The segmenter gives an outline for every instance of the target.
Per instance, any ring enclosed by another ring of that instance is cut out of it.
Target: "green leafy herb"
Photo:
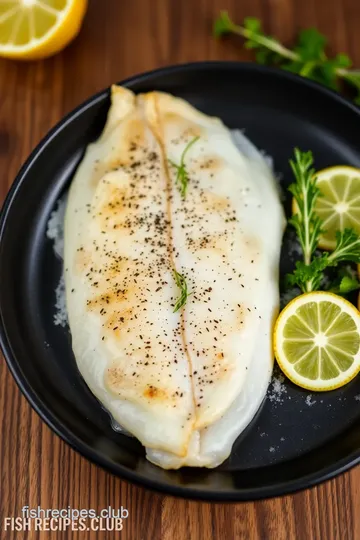
[[[329,291],[341,295],[345,295],[360,288],[360,284],[356,276],[354,271],[354,273],[350,271],[346,268],[340,268],[338,272],[338,276],[329,287]]]
[[[176,312],[184,306],[187,300],[188,296],[192,294],[188,292],[188,289],[185,277],[179,273],[175,270],[173,271],[174,275],[175,282],[180,291],[180,295],[175,304],[173,312],[175,313]]]
[[[360,284],[358,280],[355,278],[351,278],[346,276],[341,279],[340,285],[336,288],[331,288],[330,291],[336,293],[336,294],[345,295],[360,288]]]
[[[276,39],[263,33],[261,20],[251,17],[246,17],[242,25],[235,24],[230,18],[227,12],[223,11],[215,22],[213,30],[215,37],[220,37],[225,34],[233,33],[245,37],[245,47],[254,50],[257,63],[273,65],[314,80],[335,90],[339,90],[339,81],[343,80],[353,86],[357,93],[355,100],[360,105],[360,70],[351,70],[352,60],[345,54],[339,54],[332,58],[328,58],[325,51],[327,43],[326,37],[313,28],[306,29],[300,32],[295,46],[291,49],[284,46]]]
[[[314,209],[317,198],[321,195],[316,183],[316,178],[313,166],[313,157],[311,152],[302,152],[295,148],[295,159],[289,161],[295,177],[295,182],[289,186],[289,190],[293,195],[296,201],[298,212],[288,221],[296,230],[303,252],[303,261],[297,261],[295,271],[287,276],[287,283],[291,286],[299,286],[303,292],[309,292],[318,289],[322,282],[324,270],[329,267],[334,267],[343,262],[351,262],[360,263],[360,238],[353,229],[349,228],[336,232],[336,247],[332,253],[324,252],[318,256],[314,255],[322,229],[322,221],[315,213]],[[350,283],[345,280],[342,286],[344,290]]]
[[[176,180],[176,184],[178,185],[179,190],[182,197],[185,198],[189,179],[188,173],[185,164],[185,158],[187,153],[193,144],[195,144],[200,137],[196,137],[190,141],[186,146],[182,153],[180,160],[180,164],[179,165],[170,160],[169,161],[172,166],[177,170]]]

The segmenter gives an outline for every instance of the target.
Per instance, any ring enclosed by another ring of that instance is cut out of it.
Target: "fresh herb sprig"
[[[316,184],[315,171],[313,167],[313,158],[311,152],[301,152],[297,147],[294,152],[295,156],[295,160],[290,160],[290,165],[293,171],[296,181],[290,185],[288,189],[293,194],[299,211],[288,222],[294,226],[296,231],[303,251],[305,264],[309,265],[313,254],[317,246],[319,237],[321,233],[321,223],[320,219],[314,210],[316,201],[320,194],[320,191]]]
[[[189,293],[187,283],[185,277],[179,273],[175,270],[173,272],[176,285],[180,289],[180,293],[179,297],[176,302],[173,311],[174,313],[181,309],[185,304],[187,300],[188,296],[189,296],[193,293]]]
[[[186,155],[189,150],[199,139],[199,137],[195,137],[187,144],[181,155],[180,161],[179,165],[169,159],[169,163],[175,168],[177,172],[176,179],[176,183],[178,186],[181,196],[185,199],[189,180],[188,170],[186,169],[185,160]]]
[[[295,182],[289,186],[289,190],[295,198],[297,206],[297,213],[288,221],[296,230],[303,252],[303,261],[298,261],[292,274],[287,274],[287,283],[291,286],[298,286],[304,292],[310,292],[319,289],[324,276],[324,270],[329,267],[334,267],[343,262],[349,262],[360,263],[360,237],[353,229],[347,228],[336,233],[336,247],[332,253],[324,252],[318,256],[314,255],[322,229],[322,222],[315,212],[315,205],[320,192],[316,184],[316,178],[313,166],[313,157],[311,152],[302,152],[295,148],[295,158],[290,162],[295,178]],[[343,282],[343,291],[351,286],[349,282]]]
[[[215,37],[231,33],[237,34],[245,38],[245,48],[254,50],[256,61],[261,64],[273,65],[286,70],[314,80],[335,90],[340,90],[339,82],[343,80],[350,84],[356,91],[355,103],[360,104],[360,70],[351,70],[352,62],[347,54],[337,54],[334,58],[329,58],[326,53],[327,38],[317,30],[313,28],[302,30],[299,34],[295,46],[291,49],[286,47],[275,38],[264,34],[261,22],[258,18],[250,17],[245,18],[242,25],[235,24],[230,18],[227,12],[223,11],[215,22],[213,30]]]

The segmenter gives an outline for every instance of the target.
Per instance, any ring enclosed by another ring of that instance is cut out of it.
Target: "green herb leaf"
[[[351,278],[346,276],[342,278],[339,289],[339,294],[347,294],[360,288],[360,284],[357,279]]]
[[[261,20],[255,17],[246,17],[244,20],[244,27],[248,30],[254,33],[261,35],[263,35],[262,29],[262,25]]]
[[[170,160],[168,160],[171,165],[177,170],[176,183],[178,186],[181,196],[185,199],[189,179],[187,170],[185,164],[185,157],[187,153],[191,147],[200,137],[196,137],[190,141],[186,146],[181,155],[180,161],[179,165]]]
[[[339,86],[337,72],[337,67],[336,60],[325,60],[319,67],[317,71],[319,75],[319,80],[317,81],[334,90],[338,90]]]
[[[185,304],[187,300],[188,296],[189,296],[193,293],[189,293],[188,290],[186,280],[184,276],[179,273],[175,270],[173,272],[176,285],[180,289],[180,293],[179,297],[176,302],[173,311],[174,313],[181,309]]]
[[[221,11],[220,16],[215,20],[213,28],[213,35],[217,38],[218,38],[225,34],[230,33],[233,29],[233,24],[229,16],[227,11]]]
[[[297,261],[295,266],[296,266],[295,270],[290,274],[289,272],[286,276],[286,287],[290,288],[296,286],[300,288],[304,292],[306,292],[306,283],[313,277],[309,266],[302,261]]]
[[[348,265],[346,266],[340,266],[338,270],[336,279],[332,282],[328,288],[329,291],[336,294],[345,295],[351,292],[360,288],[360,283],[357,277],[356,271]]]
[[[297,286],[304,292],[309,292],[318,289],[322,281],[324,269],[328,266],[328,254],[324,253],[321,257],[315,257],[309,265],[302,261],[297,261],[296,268],[293,273],[286,276],[286,281],[289,286]]]
[[[322,61],[325,57],[325,47],[327,43],[326,37],[320,33],[314,28],[311,28],[300,31],[298,38],[298,42],[294,49],[294,50],[299,56],[301,60],[305,63],[312,61]]]
[[[349,276],[345,276],[340,278],[333,283],[329,289],[329,291],[336,294],[345,295],[360,288],[360,284],[358,280]]]
[[[352,65],[352,61],[349,56],[343,53],[340,53],[335,56],[334,60],[333,60],[337,67],[342,68],[350,68]]]

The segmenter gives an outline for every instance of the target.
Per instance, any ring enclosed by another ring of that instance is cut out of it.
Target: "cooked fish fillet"
[[[281,240],[284,223],[282,211],[273,215],[273,221],[270,225],[273,237],[269,236],[269,279],[266,294],[266,300],[252,358],[246,376],[246,382],[241,391],[224,415],[210,426],[194,432],[186,456],[180,457],[173,454],[150,449],[147,450],[147,457],[153,463],[167,469],[176,469],[183,466],[215,467],[219,465],[229,457],[234,442],[239,435],[249,424],[258,410],[263,400],[267,390],[273,367],[272,330],[274,319],[279,310],[278,273]],[[260,153],[244,136],[240,131],[236,131],[231,134],[237,147],[248,160],[253,174],[261,187],[264,199],[270,206],[274,203],[276,208],[279,194],[271,170]]]
[[[239,151],[228,130],[220,120],[204,115],[182,100],[157,92],[137,96],[124,88],[112,87],[112,104],[104,131],[99,140],[89,146],[73,181],[68,199],[65,222],[65,273],[67,306],[74,353],[79,368],[89,387],[117,421],[142,442],[150,460],[168,469],[186,465],[216,466],[228,456],[235,439],[251,420],[264,397],[272,368],[271,335],[273,320],[278,308],[278,266],[284,218],[273,176],[262,158],[252,146],[247,154]],[[173,312],[179,293],[174,277],[174,269],[184,277],[191,293],[182,309]],[[185,198],[180,192],[177,176],[184,149],[193,141],[184,158],[188,183]]]

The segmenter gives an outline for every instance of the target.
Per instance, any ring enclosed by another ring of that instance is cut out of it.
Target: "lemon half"
[[[276,359],[281,369],[290,380],[299,386],[314,391],[327,391],[343,386],[354,378],[360,370],[360,313],[351,303],[341,297],[329,292],[313,292],[304,294],[291,301],[281,313],[275,325],[274,332],[274,346]]]
[[[0,56],[11,58],[31,60],[48,57],[62,50],[79,32],[87,7],[88,0],[0,0]]]

